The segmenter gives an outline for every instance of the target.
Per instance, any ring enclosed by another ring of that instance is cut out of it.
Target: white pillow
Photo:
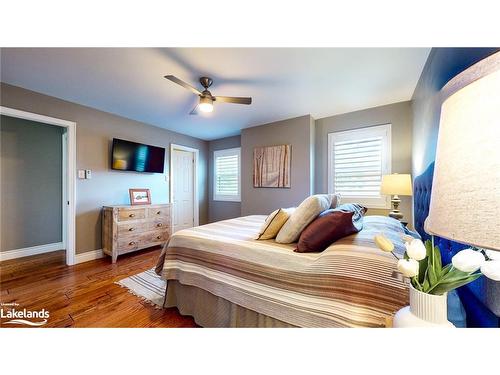
[[[333,209],[339,206],[341,202],[341,196],[338,194],[328,194],[331,200],[331,204],[330,208]]]
[[[296,242],[307,225],[311,223],[322,211],[329,209],[332,205],[332,201],[336,200],[333,204],[337,205],[338,197],[334,195],[324,194],[319,194],[317,195],[313,195],[305,199],[292,214],[277,234],[276,242],[281,243],[289,243]]]

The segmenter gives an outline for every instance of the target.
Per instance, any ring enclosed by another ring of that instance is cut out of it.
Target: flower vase
[[[424,293],[415,289],[410,283],[409,291],[410,305],[403,308],[396,313],[393,320],[393,327],[398,328],[424,327],[435,328],[454,328],[453,324],[447,320],[447,293],[440,295],[435,295]]]

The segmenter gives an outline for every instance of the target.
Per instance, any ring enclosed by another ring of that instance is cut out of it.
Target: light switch
[[[92,177],[92,171],[90,169],[86,169],[88,170],[85,170],[85,178],[87,179],[91,179]]]
[[[83,179],[87,178],[85,177],[86,173],[85,175],[85,170],[78,170],[78,177],[79,179]]]

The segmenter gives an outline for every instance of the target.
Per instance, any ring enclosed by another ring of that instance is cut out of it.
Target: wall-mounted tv
[[[164,173],[165,148],[142,144],[114,138],[112,146],[112,159],[111,168],[115,170],[130,171],[156,173]]]

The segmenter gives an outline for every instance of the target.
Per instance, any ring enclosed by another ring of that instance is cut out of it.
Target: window
[[[337,193],[341,195],[343,202],[356,202],[372,208],[390,208],[390,197],[379,194],[382,175],[391,174],[391,124],[377,126],[328,134],[328,185],[329,193]]]
[[[214,151],[214,200],[221,201],[241,201],[240,174],[240,161],[241,157],[240,148],[233,148],[224,150]]]

